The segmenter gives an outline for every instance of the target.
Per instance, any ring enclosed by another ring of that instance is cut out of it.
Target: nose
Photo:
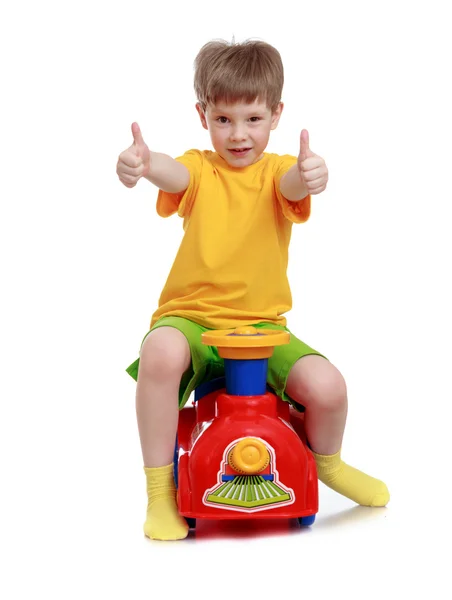
[[[244,126],[235,125],[231,130],[230,135],[230,137],[231,141],[235,142],[239,142],[245,140],[247,137],[246,130]]]

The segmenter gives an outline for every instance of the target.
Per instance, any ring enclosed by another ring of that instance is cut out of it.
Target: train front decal
[[[226,509],[245,512],[254,512],[266,510],[291,504],[295,501],[295,495],[292,489],[288,488],[279,480],[279,476],[276,466],[276,457],[274,449],[263,439],[256,437],[245,437],[234,440],[226,447],[219,467],[217,484],[205,492],[203,499],[204,505]]]

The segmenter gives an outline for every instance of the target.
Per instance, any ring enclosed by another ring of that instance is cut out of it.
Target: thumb
[[[300,153],[299,157],[301,161],[303,161],[307,158],[315,155],[314,154],[310,149],[309,146],[309,134],[307,130],[303,129],[300,136]]]
[[[141,131],[139,126],[135,121],[132,125],[132,133],[134,140],[134,145],[138,148],[145,146],[145,143],[141,133]]]

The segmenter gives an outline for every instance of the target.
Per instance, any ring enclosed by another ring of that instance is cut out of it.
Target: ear
[[[271,122],[271,130],[275,130],[278,125],[284,106],[284,105],[281,101],[278,105],[278,106],[274,112],[272,113]]]
[[[199,115],[201,122],[202,126],[207,130],[208,130],[208,127],[206,118],[204,110],[203,110],[201,105],[198,101],[198,103],[196,103],[196,109]]]

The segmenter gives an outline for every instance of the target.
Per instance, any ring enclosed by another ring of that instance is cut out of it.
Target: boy
[[[149,500],[144,531],[149,538],[165,540],[186,538],[188,528],[176,505],[172,463],[179,408],[183,407],[193,389],[202,382],[220,376],[224,367],[215,349],[201,344],[201,333],[207,329],[225,329],[247,324],[286,330],[284,313],[291,309],[291,295],[286,273],[292,224],[305,222],[310,216],[311,198],[325,189],[329,177],[325,161],[310,150],[308,131],[301,131],[299,158],[265,153],[271,131],[277,127],[282,111],[283,66],[277,50],[262,41],[250,41],[240,44],[215,41],[205,44],[195,60],[195,89],[198,100],[196,107],[203,127],[209,131],[215,152],[191,150],[176,160],[149,150],[136,123],[132,125],[134,144],[119,156],[116,172],[124,186],[133,187],[142,176],[158,187],[157,213],[165,218],[177,212],[184,220],[184,236],[141,349],[140,356],[127,370],[137,381],[136,409]],[[319,479],[334,490],[362,505],[383,506],[390,500],[386,484],[342,463],[340,453],[347,412],[346,386],[341,374],[326,358],[291,334],[290,344],[276,348],[269,362],[268,381],[277,394],[297,407],[304,406],[306,432],[317,466]]]

